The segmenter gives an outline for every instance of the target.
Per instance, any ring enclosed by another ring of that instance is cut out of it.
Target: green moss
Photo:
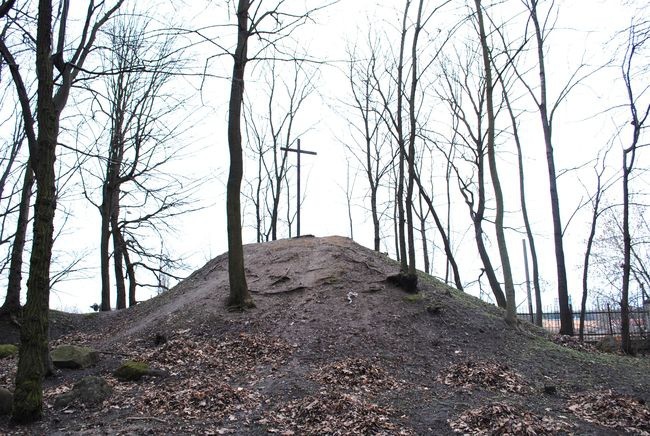
[[[415,294],[410,294],[403,297],[404,301],[413,303],[422,301],[424,299],[424,295],[421,293],[417,293]]]
[[[41,419],[43,410],[42,391],[42,386],[39,380],[31,380],[27,379],[17,383],[14,393],[14,399],[12,419],[16,424],[25,424],[34,422]]]
[[[17,354],[18,352],[18,347],[12,344],[0,344],[0,359],[10,357]]]
[[[122,381],[136,381],[146,375],[150,374],[150,368],[146,363],[134,361],[127,361],[118,368],[114,373],[115,377]]]
[[[646,359],[640,359],[627,356],[608,353],[592,352],[586,352],[559,345],[549,340],[538,337],[529,342],[529,349],[532,351],[540,352],[547,356],[551,353],[555,353],[563,358],[571,359],[581,364],[586,363],[610,366],[611,367],[627,367],[632,370],[644,373],[650,372],[650,362]]]

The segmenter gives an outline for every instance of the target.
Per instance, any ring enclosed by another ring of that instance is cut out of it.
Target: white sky
[[[368,19],[378,26],[398,28],[401,3],[393,0],[343,0],[316,16],[317,23],[302,28],[294,39],[314,57],[324,57],[333,63],[321,66],[317,94],[312,95],[298,121],[300,129],[309,129],[301,138],[303,148],[316,151],[318,156],[303,156],[303,187],[306,191],[302,211],[302,234],[350,236],[345,192],[346,154],[338,138],[345,139],[348,115],[344,113],[340,101],[349,98],[349,85],[340,70],[347,43],[366,36]],[[198,114],[185,139],[196,152],[176,166],[177,171],[188,176],[209,177],[199,193],[205,209],[175,221],[176,232],[167,236],[166,248],[190,265],[188,273],[226,250],[225,199],[228,153],[225,131],[229,80],[213,79],[207,81],[202,94],[202,109],[194,100],[192,108]],[[558,2],[561,10],[556,29],[549,41],[550,96],[575,68],[584,54],[589,63],[598,64],[613,53],[614,46],[604,44],[629,23],[634,10],[612,0],[567,0]],[[597,115],[620,100],[619,70],[615,67],[600,71],[576,90],[558,112],[554,133],[556,160],[559,169],[572,167],[589,159],[610,140],[620,113]],[[100,301],[98,240],[99,213],[85,202],[66,205],[72,216],[55,248],[59,253],[71,250],[86,253],[84,278],[58,284],[51,295],[51,306],[58,309],[88,311],[91,304]],[[543,146],[538,118],[533,113],[521,122],[525,137],[528,198],[532,224],[536,233],[542,278],[545,282],[544,304],[552,304],[556,296],[551,224]],[[478,278],[479,268],[467,208],[455,192],[452,240],[456,243],[457,257],[463,280],[469,282]],[[581,268],[587,229],[586,213],[575,217],[566,236],[567,267],[574,304],[579,301]],[[358,174],[354,196],[354,235],[357,243],[372,247],[372,224],[365,199],[367,188],[364,174]],[[506,208],[511,212],[510,225],[520,226],[517,179],[513,178],[515,166],[514,146],[500,154],[500,166],[506,187]],[[560,177],[562,215],[565,222],[584,192],[578,181],[578,175],[589,185],[593,181],[588,170]],[[213,10],[224,11],[223,7],[208,6],[209,2],[192,1],[173,12],[189,23],[207,24],[219,16],[221,24],[229,18],[222,13],[206,13]],[[524,281],[520,235],[512,231],[508,235],[516,284]],[[214,74],[227,76],[231,69],[230,58],[222,58],[212,64]],[[258,84],[253,77],[259,69],[250,65],[247,76],[249,97]],[[433,257],[439,263],[434,275],[445,275],[440,264],[444,255],[439,249]],[[383,242],[386,251],[393,251],[392,235],[387,234]],[[609,161],[617,169],[620,161],[619,146]],[[230,33],[222,43],[230,48],[234,43],[234,36]],[[247,231],[244,242],[254,242],[255,232]],[[245,170],[245,177],[255,170],[249,161]],[[293,6],[317,2],[290,0]],[[452,2],[451,8],[458,14],[461,2]],[[444,216],[444,199],[435,200]],[[207,44],[204,52],[195,53],[197,57],[210,53]],[[137,297],[142,300],[149,291],[143,290]],[[244,212],[252,212],[252,205],[244,205]],[[494,236],[488,242],[495,253]],[[475,286],[468,290],[476,295],[479,289]],[[509,0],[511,4],[521,6],[518,0]],[[392,229],[387,220],[383,230]],[[525,294],[519,293],[518,304]],[[498,255],[492,259],[498,265]],[[440,22],[430,26],[442,27]]]

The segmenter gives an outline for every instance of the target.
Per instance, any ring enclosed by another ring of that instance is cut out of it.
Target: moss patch
[[[18,347],[12,344],[0,344],[0,359],[10,357],[17,354],[18,352]]]
[[[410,294],[404,297],[403,296],[404,301],[413,303],[421,301],[424,299],[424,295],[421,293],[418,293],[414,294]]]
[[[114,376],[118,379],[122,381],[136,381],[146,375],[150,374],[150,368],[146,363],[133,361],[128,361],[123,364],[114,372]]]

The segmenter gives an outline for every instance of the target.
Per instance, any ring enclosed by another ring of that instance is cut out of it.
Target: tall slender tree
[[[545,145],[551,208],[557,277],[558,298],[560,311],[560,334],[567,335],[574,335],[573,316],[569,302],[567,277],[563,238],[563,229],[560,211],[560,203],[557,182],[557,176],[552,135],[553,114],[558,104],[549,109],[547,94],[547,74],[545,60],[545,29],[540,21],[539,12],[539,0],[525,0],[533,26],[535,36],[539,77],[539,97],[533,89],[529,88],[530,94],[534,98],[540,117]]]
[[[475,0],[476,13],[483,64],[486,100],[487,128],[487,154],[496,206],[495,229],[503,273],[506,302],[506,321],[510,324],[516,323],[516,308],[515,293],[511,267],[504,229],[504,200],[496,160],[495,140],[496,130],[496,121],[494,97],[495,86],[497,82],[493,79],[492,66],[492,55],[485,26],[481,1]]]
[[[621,309],[621,327],[622,351],[628,354],[634,354],[630,334],[629,299],[630,280],[632,268],[632,237],[630,229],[630,177],[635,167],[638,150],[647,145],[640,142],[642,133],[650,116],[650,103],[642,103],[640,98],[645,92],[636,90],[635,83],[636,67],[635,62],[639,53],[650,41],[650,22],[642,22],[629,28],[627,44],[623,63],[621,68],[627,97],[627,106],[630,112],[632,130],[629,145],[623,149],[622,181],[623,199],[623,218],[622,229],[623,243],[622,288],[620,305]]]

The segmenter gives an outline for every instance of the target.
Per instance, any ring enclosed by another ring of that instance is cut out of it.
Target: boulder
[[[72,390],[56,397],[53,405],[57,408],[63,408],[76,401],[81,404],[88,406],[100,404],[111,396],[112,392],[112,388],[108,384],[103,378],[95,376],[87,376],[78,381],[74,386]]]
[[[0,416],[7,415],[11,414],[12,408],[13,398],[13,394],[9,390],[0,387]]]
[[[114,376],[118,379],[122,381],[136,381],[140,379],[144,376],[151,374],[151,370],[147,364],[142,362],[131,361],[127,361],[120,366],[114,373]]]
[[[92,348],[69,345],[62,345],[52,350],[50,354],[55,367],[60,368],[69,368],[74,369],[85,368],[96,364],[99,358],[98,352]]]
[[[609,353],[616,353],[620,349],[620,345],[614,337],[610,336],[606,336],[597,343],[596,347],[599,351]]]
[[[18,352],[18,347],[12,344],[0,344],[0,359],[10,357],[17,354]]]

